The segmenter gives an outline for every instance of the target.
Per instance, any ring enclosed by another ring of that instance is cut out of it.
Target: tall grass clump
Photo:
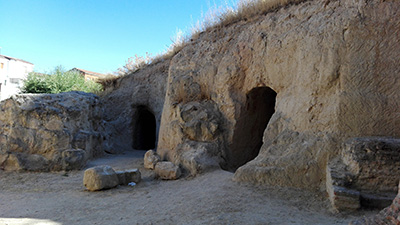
[[[73,71],[66,71],[63,67],[59,66],[54,69],[53,73],[47,74],[42,74],[33,72],[28,75],[26,80],[21,88],[21,93],[57,93],[73,91],[80,91],[94,93],[100,93],[102,90],[102,86],[94,81],[89,81],[85,80],[83,76],[79,72]]]

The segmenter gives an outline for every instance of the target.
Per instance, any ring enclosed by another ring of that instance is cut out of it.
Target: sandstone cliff
[[[351,137],[366,136],[400,136],[398,100],[400,96],[399,83],[400,36],[400,3],[396,1],[345,1],[309,1],[280,8],[264,15],[222,27],[216,27],[204,33],[183,48],[171,61],[159,135],[158,153],[166,159],[183,164],[203,164],[207,157],[216,159],[209,164],[219,163],[223,168],[236,171],[235,180],[316,189],[324,189],[325,169],[328,161],[339,153],[342,142]]]

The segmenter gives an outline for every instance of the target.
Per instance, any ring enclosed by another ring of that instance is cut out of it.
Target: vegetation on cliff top
[[[58,93],[72,91],[81,91],[85,92],[98,93],[102,91],[102,86],[96,82],[90,81],[85,80],[83,76],[79,72],[73,71],[67,71],[61,66],[57,66],[51,74],[41,74],[33,72],[29,74],[22,87],[21,88],[21,93]]]

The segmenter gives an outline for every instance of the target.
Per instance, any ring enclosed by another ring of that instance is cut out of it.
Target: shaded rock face
[[[104,105],[104,119],[106,123],[106,134],[105,151],[111,153],[119,153],[135,149],[145,150],[154,149],[157,144],[162,111],[164,103],[167,77],[170,60],[166,60],[148,66],[138,71],[116,80],[105,89],[105,94],[102,98]]]
[[[400,97],[399,69],[397,63],[400,59],[400,14],[400,1],[349,1],[328,1],[308,1],[282,8],[251,20],[211,29],[203,33],[175,55],[170,64],[157,151],[163,159],[188,164],[188,152],[198,151],[192,146],[209,150],[210,158],[217,156],[223,169],[236,170],[235,180],[276,185],[301,187],[315,189],[325,189],[326,166],[328,161],[339,154],[341,143],[351,137],[374,136],[400,137],[400,116],[398,104]]]
[[[89,159],[103,154],[102,146],[103,138],[102,108],[99,99],[96,95],[79,92],[70,92],[58,94],[42,94],[16,95],[0,103],[0,166],[6,170],[19,170],[38,171],[61,170],[81,169]]]
[[[400,224],[400,183],[399,186],[399,191],[397,195],[394,200],[393,200],[391,205],[381,211],[381,212],[374,216],[366,218],[361,219],[350,223],[352,225],[376,225],[397,224],[395,225]]]
[[[326,181],[328,194],[333,206],[337,211],[357,209],[361,207],[383,208],[390,205],[397,192],[397,186],[400,176],[400,139],[377,137],[364,137],[360,138],[352,138],[344,142],[340,155],[329,162],[327,168],[327,179]]]

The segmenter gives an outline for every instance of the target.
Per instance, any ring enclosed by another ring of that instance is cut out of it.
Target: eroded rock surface
[[[400,59],[400,38],[397,32],[400,28],[400,1],[380,1],[324,0],[320,1],[306,1],[280,8],[249,20],[210,29],[200,34],[174,56],[170,63],[166,94],[159,136],[158,152],[162,158],[178,163],[193,171],[190,157],[185,157],[188,141],[200,143],[198,149],[189,152],[204,152],[204,146],[215,146],[206,149],[218,149],[217,153],[212,152],[209,157],[220,157],[220,167],[230,170],[236,170],[235,180],[273,185],[292,186],[313,189],[325,189],[327,162],[339,154],[343,142],[351,137],[374,136],[400,137],[400,116],[398,104],[400,97],[399,69],[397,63]]]
[[[146,150],[156,148],[162,111],[165,97],[166,85],[170,60],[166,60],[148,66],[128,75],[118,79],[107,85],[102,100],[104,103],[104,119],[106,123],[106,130],[105,134],[106,138],[105,145],[105,151],[109,153],[119,153],[135,149]]]
[[[102,146],[103,138],[102,134],[103,130],[102,109],[99,99],[96,95],[80,92],[70,92],[58,94],[35,94],[17,95],[0,102],[0,168],[7,170],[44,171],[81,169],[86,163],[88,159],[99,156],[103,154]]]

